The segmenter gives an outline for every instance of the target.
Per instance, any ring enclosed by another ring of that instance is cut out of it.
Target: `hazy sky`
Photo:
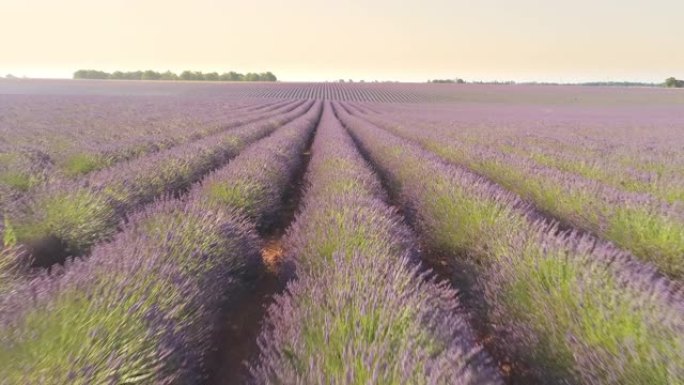
[[[185,69],[208,71],[272,71],[283,80],[334,80],[340,78],[419,81],[435,78],[497,79],[566,81],[589,80],[632,80],[661,81],[670,75],[684,78],[684,18],[684,0],[410,0],[340,1],[318,0],[256,0],[252,1],[176,0],[1,0],[0,5],[0,74],[52,77],[69,77],[75,69],[127,70],[146,69],[181,71]]]

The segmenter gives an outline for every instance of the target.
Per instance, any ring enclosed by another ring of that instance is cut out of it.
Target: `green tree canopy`
[[[269,81],[273,82],[277,81],[277,77],[271,72],[241,74],[233,71],[222,73],[214,72],[204,73],[200,71],[193,71],[187,70],[178,75],[168,70],[163,73],[151,70],[141,71],[130,71],[126,72],[120,71],[116,71],[111,74],[103,71],[93,70],[78,70],[73,75],[74,79],[101,79],[124,80],[171,80],[200,81]]]
[[[684,86],[684,80],[680,80],[673,77],[671,77],[666,79],[665,84],[666,87],[675,88],[683,88]]]

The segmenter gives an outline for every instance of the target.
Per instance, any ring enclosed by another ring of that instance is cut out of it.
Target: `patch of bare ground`
[[[247,362],[252,362],[258,358],[258,347],[256,342],[270,301],[274,294],[282,292],[284,285],[278,277],[278,273],[283,251],[280,238],[274,238],[265,242],[261,252],[265,267],[255,279],[240,300],[224,311],[222,327],[216,339],[216,356],[210,366],[212,374],[207,383],[218,385],[226,385],[245,384],[248,379],[248,374]]]
[[[220,327],[215,338],[215,350],[207,360],[209,376],[205,384],[210,385],[233,385],[249,383],[249,370],[248,363],[254,363],[258,360],[259,352],[257,339],[265,320],[268,308],[274,295],[282,293],[286,285],[281,270],[285,251],[282,240],[286,230],[293,221],[305,189],[304,176],[310,157],[308,150],[301,154],[301,166],[294,178],[294,183],[288,188],[283,200],[282,209],[260,229],[263,242],[261,253],[264,267],[242,294],[239,301],[224,309]],[[313,134],[307,146],[309,149],[313,140]]]

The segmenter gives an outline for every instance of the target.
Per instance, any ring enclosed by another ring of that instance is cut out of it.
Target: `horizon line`
[[[657,86],[665,84],[667,77],[659,82],[639,80],[587,80],[565,81],[537,80],[504,80],[500,79],[480,80],[482,79],[472,80],[455,77],[456,78],[432,78],[421,81],[413,80],[379,80],[357,79],[339,77],[332,80],[295,80],[279,79],[276,81],[263,81],[263,83],[393,83],[416,84],[459,84],[447,82],[442,83],[438,82],[432,83],[431,80],[463,80],[465,84],[488,84],[513,85],[517,84],[522,85],[565,85],[618,84],[652,86]],[[204,83],[254,83],[259,81],[219,81],[197,80],[164,80],[160,79],[156,80],[128,79],[76,79],[72,77],[63,77],[41,76],[36,77],[28,76],[18,76],[11,74],[0,75],[0,81],[9,80],[60,80],[85,81],[139,82],[162,82],[166,83],[170,82],[181,83],[193,82]]]

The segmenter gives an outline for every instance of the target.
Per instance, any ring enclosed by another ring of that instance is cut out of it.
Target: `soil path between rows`
[[[426,245],[422,236],[416,231],[410,211],[402,202],[396,191],[392,190],[390,182],[382,172],[377,168],[356,138],[352,135],[353,140],[361,154],[379,178],[384,189],[388,194],[389,204],[395,208],[418,237],[421,259],[425,266],[433,272],[439,281],[443,281],[458,290],[459,299],[466,312],[468,321],[475,334],[478,343],[493,358],[506,385],[535,385],[540,382],[532,376],[530,370],[524,365],[508,355],[501,347],[501,341],[494,337],[492,330],[493,326],[483,316],[482,301],[472,290],[473,272],[466,266],[456,262],[465,259],[451,254],[435,250]]]
[[[217,355],[212,374],[207,383],[213,385],[230,385],[243,384],[247,382],[249,373],[247,363],[253,363],[258,356],[257,338],[266,315],[268,306],[273,296],[284,289],[284,283],[280,281],[278,275],[279,265],[283,252],[281,239],[275,238],[266,242],[261,252],[266,268],[255,279],[252,285],[239,301],[224,311],[221,323],[221,329],[216,341]]]
[[[301,154],[302,166],[295,175],[293,182],[283,198],[283,207],[268,227],[260,232],[264,241],[261,252],[265,268],[257,275],[238,301],[224,310],[219,330],[214,343],[216,350],[208,361],[210,375],[205,384],[210,385],[235,385],[247,383],[249,378],[249,365],[257,362],[259,354],[257,339],[264,323],[268,307],[274,296],[283,292],[286,284],[280,271],[284,256],[283,237],[287,229],[294,219],[305,189],[304,174],[308,166],[314,133],[310,139],[305,152]]]

